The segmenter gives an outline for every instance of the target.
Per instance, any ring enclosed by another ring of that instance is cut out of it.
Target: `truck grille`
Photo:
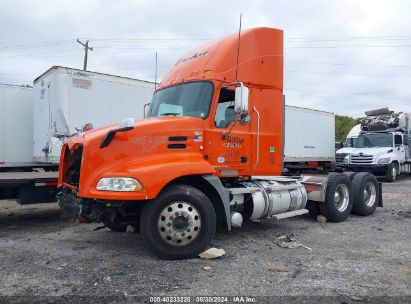
[[[371,164],[373,161],[373,157],[372,155],[368,155],[362,154],[364,155],[351,155],[351,163],[354,164]]]
[[[349,153],[337,153],[336,156],[336,163],[343,163],[343,162],[345,158],[348,154]]]

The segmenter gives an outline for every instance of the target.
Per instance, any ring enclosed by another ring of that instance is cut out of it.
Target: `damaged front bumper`
[[[71,221],[76,221],[80,223],[88,222],[87,223],[93,222],[90,216],[90,210],[88,210],[87,205],[82,203],[82,199],[77,196],[75,190],[63,189],[57,196],[60,209],[60,214],[63,219]]]
[[[61,192],[57,195],[61,213],[61,217],[66,220],[75,221],[78,223],[104,223],[106,226],[112,224],[123,224],[125,225],[138,223],[142,208],[145,206],[145,202],[138,204],[132,201],[111,201],[83,198],[79,197],[76,190],[64,187]]]

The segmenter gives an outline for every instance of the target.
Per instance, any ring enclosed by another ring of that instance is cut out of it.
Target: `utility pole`
[[[155,57],[155,85],[154,89],[156,90],[157,84],[157,68],[158,64],[157,59],[158,61],[157,56],[157,52],[156,50]]]
[[[93,50],[93,48],[88,46],[89,42],[89,40],[87,40],[85,44],[83,43],[78,39],[77,38],[77,42],[83,46],[85,50],[84,59],[83,70],[86,71],[87,69],[88,52],[88,50],[94,51]]]

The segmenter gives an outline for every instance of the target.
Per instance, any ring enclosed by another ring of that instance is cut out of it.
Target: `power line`
[[[59,40],[43,42],[34,43],[24,44],[12,45],[0,47],[0,50],[4,49],[5,50],[12,50],[21,49],[32,48],[43,47],[47,47],[51,45],[58,45],[70,43],[73,43],[73,40],[69,40],[67,39],[65,40]]]
[[[329,75],[351,76],[357,76],[378,77],[411,77],[411,74],[364,74],[344,73],[337,73],[327,72],[311,71],[287,70],[286,73],[295,73],[310,74]]]
[[[370,92],[365,91],[361,92],[351,92],[347,95],[344,96],[352,96],[359,95],[364,96],[362,95],[381,96],[388,96],[404,98],[411,98],[411,94],[394,93],[374,92],[376,91]],[[316,93],[326,93],[324,94],[330,93],[334,93],[330,91],[322,91],[304,90],[298,89],[284,88],[284,91],[292,91],[306,93],[308,93],[300,95],[294,94],[294,96],[306,96],[306,97],[314,95],[316,96],[325,97],[340,96],[341,98],[341,94],[337,95],[333,95],[333,94],[325,96],[323,95],[319,95]]]
[[[381,65],[361,64],[354,64],[342,63],[322,62],[310,62],[300,61],[286,60],[285,62],[302,64],[317,65],[324,65],[341,66],[360,67],[367,67],[386,68],[411,68],[411,65]]]
[[[411,44],[405,44],[403,45],[344,45],[324,46],[312,46],[306,45],[308,46],[302,45],[284,47],[286,49],[327,49],[348,48],[407,48],[411,47]]]

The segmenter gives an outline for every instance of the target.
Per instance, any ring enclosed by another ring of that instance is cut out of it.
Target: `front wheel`
[[[186,185],[173,185],[164,189],[157,198],[147,204],[143,210],[141,217],[140,225],[141,235],[146,246],[155,254],[163,258],[177,259],[194,257],[206,249],[213,237],[216,229],[216,215],[212,204],[206,195],[196,188]]]
[[[396,163],[390,163],[388,166],[385,177],[388,182],[395,182],[397,179],[398,171],[398,167]]]

